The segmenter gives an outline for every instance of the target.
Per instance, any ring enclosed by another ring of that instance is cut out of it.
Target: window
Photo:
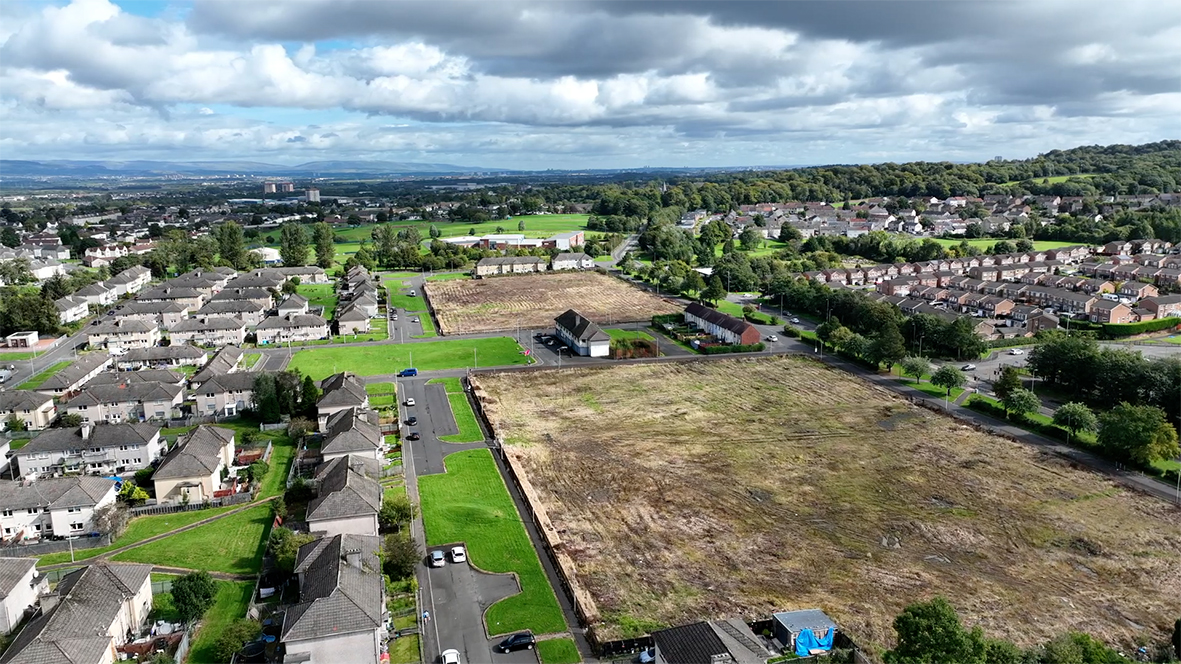
[[[10,528],[4,528],[4,534],[7,535],[11,535],[12,531],[12,529]]]
[[[40,532],[41,532],[42,529],[42,525],[40,524],[35,524],[34,529],[35,527],[35,531]]]
[[[70,527],[72,531],[80,531],[84,529],[84,524],[80,522],[72,523],[71,522]]]
[[[139,464],[143,463],[142,462],[142,458],[138,457],[134,459],[134,463]]]
[[[139,449],[139,445],[137,444],[132,444],[130,447],[131,450],[137,450]]]
[[[83,510],[82,509],[81,507],[69,507],[67,511],[69,513],[79,513]]]
[[[129,446],[127,445],[120,445],[119,448],[120,451],[127,451],[129,448]]]
[[[37,508],[27,508],[27,510],[26,510],[28,514],[35,514],[39,511],[38,510]]]
[[[2,513],[2,516],[6,517],[10,517],[13,516],[13,510],[9,509],[5,509]]]

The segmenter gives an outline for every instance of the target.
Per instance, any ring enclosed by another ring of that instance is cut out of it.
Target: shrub
[[[261,482],[269,471],[269,464],[261,459],[250,464],[248,471],[252,482]]]
[[[393,580],[400,580],[412,576],[420,560],[421,555],[418,546],[408,534],[392,534],[385,537],[383,572]]]
[[[193,572],[174,581],[171,589],[174,607],[183,623],[188,624],[200,618],[212,604],[217,591],[216,585],[207,571]]]
[[[241,618],[224,627],[214,643],[213,650],[219,661],[229,662],[242,647],[261,633],[262,629],[261,623],[245,618]]]
[[[1173,316],[1136,323],[1118,324],[1101,324],[1101,337],[1111,339],[1167,330],[1175,328],[1181,324],[1181,320]]]
[[[758,352],[765,350],[765,345],[762,341],[754,344],[744,345],[703,345],[699,347],[700,352],[706,355],[727,353]]]

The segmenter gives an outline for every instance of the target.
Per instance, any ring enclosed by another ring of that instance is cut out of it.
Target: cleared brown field
[[[771,611],[821,607],[863,645],[889,647],[893,640],[892,619],[906,604],[940,594],[950,598],[968,624],[1027,647],[1074,628],[1125,645],[1138,633],[1164,639],[1181,609],[1181,508],[1123,489],[1099,475],[1074,468],[1059,459],[918,408],[868,383],[805,359],[782,357],[477,376],[478,386],[498,435],[546,514],[604,622],[600,635],[607,639],[710,617],[767,615]]]
[[[509,276],[470,280],[428,282],[425,287],[443,334],[458,334],[507,330],[516,328],[529,329],[552,327],[554,318],[570,308],[599,323],[645,320],[656,314],[677,313],[681,308],[612,277],[594,272],[560,272],[547,274]]]

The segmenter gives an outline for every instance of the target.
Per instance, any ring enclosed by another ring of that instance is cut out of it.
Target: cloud
[[[990,157],[1002,146],[1021,155],[1081,143],[1150,141],[1172,135],[1181,109],[1176,63],[1181,57],[1181,4],[1134,1],[1121,4],[1119,21],[1106,19],[1110,6],[1095,0],[1022,2],[802,1],[796,2],[595,2],[372,2],[368,0],[197,0],[186,16],[130,14],[108,0],[75,0],[41,8],[0,5],[0,145],[7,154],[104,150],[187,151],[215,156],[249,156],[260,151],[296,157],[328,151],[359,153],[390,150],[476,164],[502,158],[561,167],[605,160],[701,164],[845,162],[882,155],[892,159]]]

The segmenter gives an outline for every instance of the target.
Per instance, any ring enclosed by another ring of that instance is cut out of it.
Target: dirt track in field
[[[425,287],[443,334],[479,333],[515,329],[551,328],[557,316],[569,309],[573,309],[605,327],[612,323],[648,320],[654,315],[679,312],[682,308],[612,277],[594,272],[559,272],[546,274],[501,276],[481,279],[428,282]]]
[[[1118,487],[1097,474],[1075,469],[1060,460],[926,411],[844,373],[797,357],[477,376],[490,417],[509,454],[520,462],[607,624],[602,638],[614,638],[659,626],[727,616],[764,617],[771,611],[821,607],[863,645],[891,646],[893,618],[906,604],[942,593],[956,605],[966,623],[1029,647],[1068,630],[1085,631],[1124,645],[1146,629],[1163,639],[1181,610],[1181,509]]]

